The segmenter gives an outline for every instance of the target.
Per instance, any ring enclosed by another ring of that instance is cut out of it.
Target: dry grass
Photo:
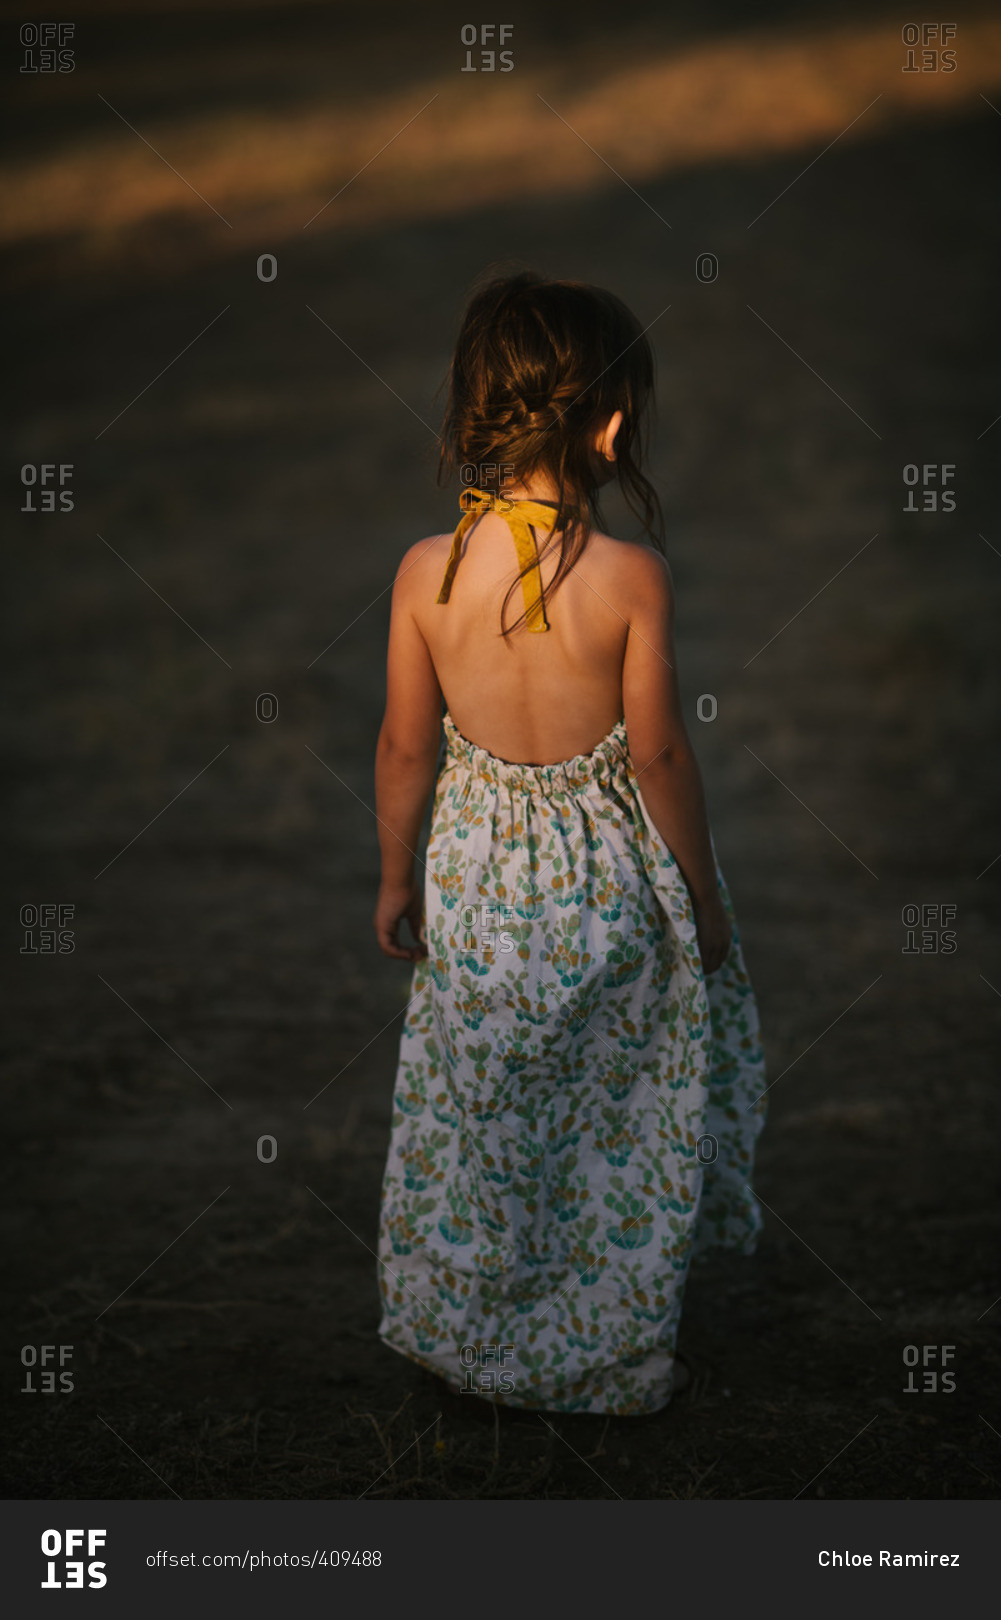
[[[321,209],[311,231],[430,217],[536,195],[605,189],[620,175],[636,185],[671,172],[729,160],[752,162],[783,152],[801,152],[806,163],[837,138],[853,141],[909,119],[960,113],[1001,86],[1001,21],[984,15],[962,24],[958,71],[906,75],[898,20],[758,30],[672,48],[637,49],[633,60],[591,46],[525,54],[511,75],[463,76],[456,52],[442,45],[440,69],[384,94],[378,87],[346,104],[328,97],[293,107],[179,111],[148,118],[135,110],[127,81],[106,97],[142,133],[148,147],[108,109],[105,124],[41,157],[9,162],[0,181],[0,238],[12,244],[73,237],[90,257],[127,252],[129,234],[159,219],[184,220],[220,248],[297,236]],[[109,78],[92,74],[71,86],[74,96],[102,95]]]

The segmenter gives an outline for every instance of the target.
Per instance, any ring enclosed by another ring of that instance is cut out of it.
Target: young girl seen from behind
[[[717,1245],[753,1252],[761,1217],[748,1181],[763,1116],[763,1070],[756,1007],[707,820],[700,774],[683,722],[677,684],[671,574],[658,550],[602,533],[597,491],[614,478],[649,536],[657,535],[659,503],[640,469],[640,432],[653,387],[653,353],[635,317],[616,297],[595,287],[523,274],[491,282],[469,304],[452,364],[442,463],[463,481],[457,531],[416,543],[401,561],[392,596],[387,705],[375,762],[382,875],[374,922],[382,951],[416,963],[400,1054],[379,1232],[384,1341],[459,1389],[514,1407],[636,1415],[663,1407],[677,1386],[674,1349],[691,1255]],[[415,853],[431,790],[435,796],[426,863]]]

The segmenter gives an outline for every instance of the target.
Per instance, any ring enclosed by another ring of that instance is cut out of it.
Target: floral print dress
[[[381,1210],[379,1249],[383,1340],[453,1386],[514,1407],[626,1415],[655,1411],[669,1400],[683,1294],[692,1254],[715,1245],[753,1253],[762,1217],[747,1181],[764,1115],[763,1062],[755,1000],[736,933],[722,969],[704,977],[688,887],[640,798],[621,721],[590,754],[548,767],[505,763],[463,738],[446,715],[444,761],[436,785],[426,876],[427,959],[416,964],[401,1045]]]

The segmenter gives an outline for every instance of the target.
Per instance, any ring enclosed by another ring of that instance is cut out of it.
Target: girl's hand
[[[392,958],[416,961],[428,955],[422,924],[423,893],[419,884],[412,883],[408,885],[382,885],[379,890],[373,922],[379,946],[383,953]],[[406,919],[416,944],[411,946],[401,945],[398,939],[399,926]]]
[[[729,954],[732,938],[732,925],[718,892],[713,899],[695,906],[696,931],[705,975],[709,975],[721,967]]]

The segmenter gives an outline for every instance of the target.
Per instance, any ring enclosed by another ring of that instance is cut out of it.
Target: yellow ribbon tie
[[[550,628],[545,611],[543,586],[537,545],[532,532],[532,526],[550,532],[556,517],[556,509],[528,500],[513,500],[474,488],[467,488],[461,492],[459,503],[463,515],[455,531],[448,562],[437,601],[440,605],[448,602],[454,578],[461,556],[465,535],[475,522],[487,512],[492,510],[505,519],[514,540],[522,583],[527,629],[534,632],[544,632]]]

